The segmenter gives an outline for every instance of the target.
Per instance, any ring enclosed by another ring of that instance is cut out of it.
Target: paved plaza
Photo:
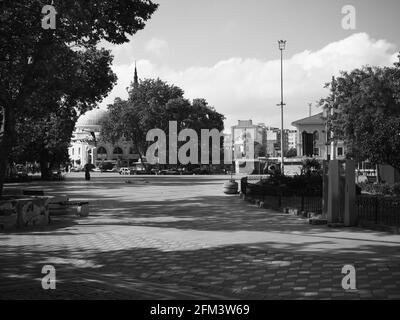
[[[23,187],[44,190],[49,194],[68,194],[72,200],[89,200],[90,217],[60,216],[55,218],[50,226],[0,233],[0,299],[243,299],[400,299],[400,236],[386,233],[355,228],[330,228],[326,226],[311,226],[306,219],[259,208],[234,196],[223,195],[222,184],[228,177],[219,176],[128,176],[94,173],[91,181],[84,181],[82,173],[69,174],[65,181],[48,183],[33,182]],[[342,287],[342,267],[348,264],[355,265],[357,291],[345,291]],[[42,267],[48,263],[56,268],[56,290],[44,290],[41,285]]]

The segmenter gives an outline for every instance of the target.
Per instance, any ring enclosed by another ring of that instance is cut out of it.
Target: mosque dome
[[[92,110],[87,112],[79,117],[76,124],[76,128],[85,128],[89,127],[100,126],[101,124],[102,119],[107,115],[107,110],[99,109],[94,109]]]

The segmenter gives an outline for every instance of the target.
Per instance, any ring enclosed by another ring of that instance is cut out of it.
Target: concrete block
[[[23,197],[17,196],[13,198],[11,197],[7,200],[0,201],[0,229],[5,230],[20,227],[39,225],[46,225],[50,223],[49,215],[48,198],[46,197]]]

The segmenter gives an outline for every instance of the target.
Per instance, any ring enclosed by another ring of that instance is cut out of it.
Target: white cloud
[[[252,118],[254,122],[263,122],[269,125],[279,126],[280,122],[280,114],[279,109],[276,105],[280,100],[280,60],[265,61],[249,58],[232,58],[218,62],[211,67],[198,67],[194,66],[179,72],[166,66],[160,66],[148,60],[139,60],[137,64],[140,78],[159,78],[179,86],[184,90],[187,98],[203,97],[220,112],[227,116],[226,127],[231,125],[239,120]],[[342,40],[331,43],[316,51],[307,50],[296,54],[284,60],[284,90],[286,106],[285,111],[285,126],[289,126],[291,122],[308,115],[308,103],[316,101],[328,93],[323,87],[325,82],[329,81],[333,75],[338,75],[341,70],[350,70],[367,64],[371,65],[384,66],[392,65],[397,59],[396,46],[385,40],[374,40],[364,33],[359,33]],[[120,81],[103,104],[112,102],[115,97],[126,98],[127,94],[125,89],[133,79],[134,65],[119,65],[114,67]]]
[[[156,55],[159,56],[163,53],[168,46],[167,42],[163,40],[155,38],[153,38],[147,42],[145,46],[145,50],[148,52]]]

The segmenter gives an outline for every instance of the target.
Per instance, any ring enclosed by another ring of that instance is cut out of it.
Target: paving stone
[[[220,180],[210,177],[204,178],[204,183],[196,183],[194,178],[149,178],[149,185],[126,185],[118,178],[93,179],[83,190],[79,181],[71,181],[58,185],[48,185],[49,192],[67,193],[79,199],[86,197],[91,203],[93,215],[71,221],[58,221],[39,232],[32,232],[0,234],[0,288],[0,299],[218,299],[373,299],[400,299],[400,258],[398,254],[399,236],[380,234],[373,235],[360,229],[333,231],[324,227],[319,232],[299,218],[251,207],[237,197],[227,197],[220,192]],[[341,269],[346,264],[356,265],[358,292],[345,292],[341,287]],[[52,292],[41,288],[41,268],[44,263],[56,265],[57,289]]]

